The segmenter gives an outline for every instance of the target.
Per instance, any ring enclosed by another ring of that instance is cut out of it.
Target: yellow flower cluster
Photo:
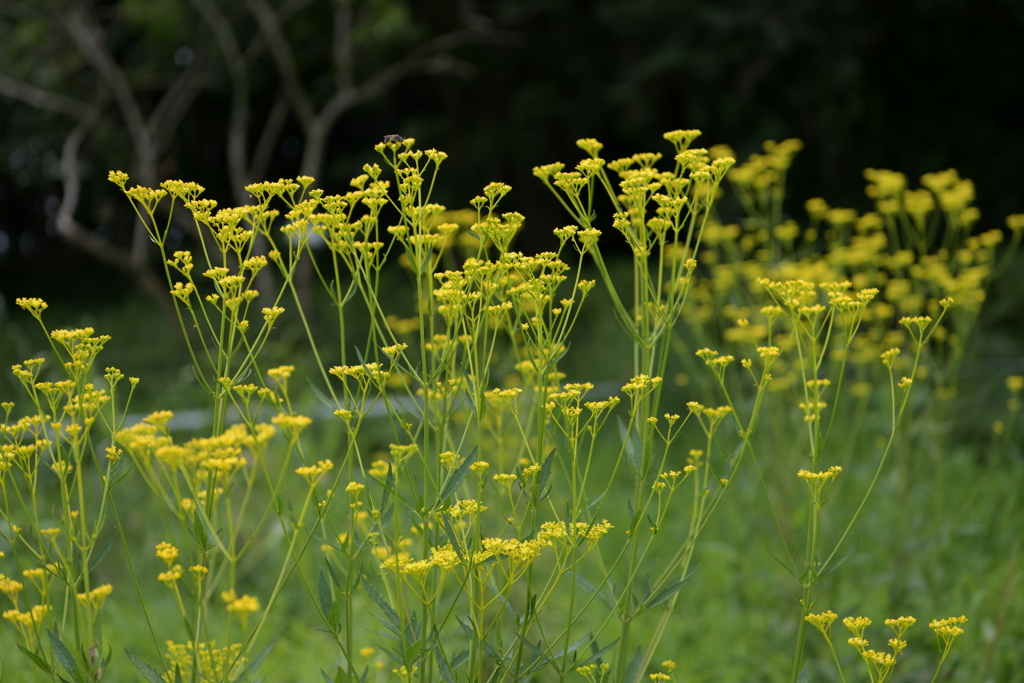
[[[804,619],[816,628],[829,640],[831,639],[831,627],[837,616],[834,612],[829,611],[819,614],[808,614]]]
[[[960,626],[969,620],[964,616],[933,620],[928,626],[936,633],[937,637],[941,638],[947,649],[956,638],[963,634],[965,630]]]
[[[116,440],[139,466],[147,470],[158,465],[172,472],[181,470],[198,489],[208,473],[214,473],[221,484],[225,483],[250,462],[242,453],[248,449],[254,457],[261,453],[277,431],[273,425],[258,423],[252,433],[245,424],[232,425],[216,436],[191,439],[182,444],[175,444],[167,429],[167,424],[174,415],[169,411],[160,411],[150,415],[141,422],[119,432]]]
[[[226,610],[231,613],[236,614],[245,617],[260,610],[260,605],[259,601],[256,597],[248,595],[244,595],[240,597],[236,597],[227,603]]]
[[[173,588],[177,580],[179,580],[183,575],[183,569],[181,565],[177,564],[172,567],[168,570],[160,573],[158,576],[158,580],[169,587]]]
[[[819,486],[832,480],[842,471],[842,467],[838,466],[831,466],[827,471],[817,472],[812,472],[802,469],[798,471],[797,476],[811,484]]]
[[[540,529],[536,538],[548,541],[559,541],[573,547],[582,540],[586,540],[590,548],[614,527],[606,519],[601,522],[592,523],[580,522],[568,525],[562,522],[543,522]]]
[[[77,596],[79,603],[89,606],[95,610],[101,609],[106,599],[113,592],[113,586],[109,584],[104,584],[86,593],[79,593]]]
[[[31,646],[36,643],[36,634],[39,630],[39,626],[50,613],[51,609],[49,605],[42,604],[33,606],[28,611],[21,611],[16,608],[4,611],[2,615],[4,619],[10,621],[16,628],[24,640]]]
[[[334,468],[334,463],[329,460],[320,460],[315,465],[303,466],[296,468],[295,472],[306,479],[312,487],[329,471]]]
[[[0,574],[0,592],[4,593],[9,598],[16,603],[16,595],[22,591],[24,587],[22,583],[13,579],[9,578],[2,574]]]
[[[450,571],[460,564],[476,566],[481,565],[491,558],[506,559],[510,562],[512,576],[516,575],[540,555],[544,548],[552,546],[551,539],[538,534],[535,539],[520,541],[515,539],[485,538],[481,541],[482,550],[466,553],[460,559],[459,555],[450,544],[430,548],[430,558],[415,561],[408,552],[400,552],[383,558],[381,564],[382,568],[404,575],[420,579],[433,567],[438,567],[444,571]]]
[[[487,510],[488,508],[475,499],[464,499],[458,501],[450,506],[445,512],[453,519],[458,519],[463,516],[476,516]]]
[[[377,460],[372,462],[367,471],[368,475],[381,482],[385,482],[389,468],[389,462],[382,460]]]
[[[242,643],[236,643],[223,648],[216,648],[216,641],[201,642],[195,647],[192,642],[181,644],[168,640],[166,644],[167,648],[167,659],[169,672],[161,675],[167,683],[174,683],[174,669],[179,667],[182,672],[192,671],[197,659],[202,681],[216,681],[225,679],[233,663],[235,669],[241,669],[248,661],[239,655],[242,647]]]
[[[179,552],[177,548],[168,542],[162,542],[156,545],[156,556],[163,561],[168,567],[172,566],[174,562],[179,556]]]

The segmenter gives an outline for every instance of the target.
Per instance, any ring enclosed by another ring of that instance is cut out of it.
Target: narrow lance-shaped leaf
[[[600,658],[614,647],[618,641],[616,638],[603,648],[596,651],[591,656],[577,666],[585,666],[599,660]],[[596,647],[596,641],[594,641],[593,647]]]
[[[77,666],[73,656],[64,644],[57,633],[52,631],[47,630],[53,651],[56,658],[71,676],[73,681],[78,683]]]
[[[474,447],[470,454],[458,468],[452,473],[442,489],[438,499],[438,505],[442,504],[462,483],[470,471],[471,466],[476,462],[477,456],[477,447]]]
[[[327,578],[323,569],[321,567],[318,577],[318,598],[322,614],[326,617],[331,608],[333,600]]]
[[[166,683],[157,670],[147,663],[134,655],[125,648],[125,652],[129,659],[136,668],[149,683]]]
[[[360,577],[364,590],[373,602],[378,605],[395,628],[401,629],[399,616],[396,611],[392,608],[384,598],[362,574]]]

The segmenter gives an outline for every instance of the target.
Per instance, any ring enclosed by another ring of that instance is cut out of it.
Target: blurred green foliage
[[[558,219],[557,208],[528,178],[531,166],[565,154],[572,139],[594,135],[614,150],[637,150],[656,132],[681,126],[702,128],[709,143],[728,142],[742,155],[758,150],[762,139],[799,136],[807,148],[790,181],[794,197],[828,196],[841,206],[863,206],[859,168],[900,168],[912,176],[954,165],[981,188],[978,204],[986,217],[1019,212],[1020,174],[1014,169],[1024,150],[1024,135],[1015,120],[1023,99],[1014,70],[1024,50],[1017,38],[1024,24],[1024,8],[1010,0],[885,3],[872,0],[740,2],[649,0],[626,4],[609,0],[514,1],[510,0],[360,0],[332,5],[323,0],[275,1],[300,75],[316,105],[324,102],[335,86],[332,69],[333,10],[352,6],[356,77],[371,74],[434,36],[474,21],[489,25],[502,36],[453,48],[450,63],[425,67],[348,111],[335,125],[326,151],[321,183],[332,192],[342,185],[370,146],[390,132],[413,136],[452,155],[449,204],[476,191],[480,178],[503,180],[518,188],[519,209],[540,227]],[[41,3],[11,2],[0,8],[0,74],[92,103],[98,76],[71,41],[61,20],[75,6],[91,10],[145,109],[190,65],[207,69],[197,101],[189,108],[159,164],[160,177],[192,177],[226,200],[234,189],[228,181],[225,126],[232,103],[228,73],[211,31],[201,20],[194,1],[68,3],[50,0]],[[52,221],[61,194],[58,163],[62,143],[74,120],[4,97],[0,112],[0,226],[6,237],[0,260],[0,290],[10,303],[16,295],[62,296],[58,286],[39,264],[58,265],[69,278],[98,274],[106,295],[115,297],[129,282],[58,239]],[[83,148],[84,189],[78,220],[115,240],[127,240],[132,218],[101,179],[111,167],[132,171],[130,145],[120,115],[108,95],[103,118]],[[250,60],[251,145],[283,88],[266,45],[256,39],[258,23],[245,2],[220,2]],[[299,169],[304,131],[292,109],[273,148],[266,177],[294,175]],[[546,230],[527,231],[525,248],[543,248]]]

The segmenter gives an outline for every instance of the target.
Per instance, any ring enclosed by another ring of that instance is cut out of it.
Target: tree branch
[[[352,0],[335,0],[334,21],[334,34],[332,52],[336,89],[341,90],[349,89],[355,85],[354,69],[354,42],[352,33],[353,21]]]
[[[301,166],[302,173],[316,177],[321,172],[328,136],[337,119],[352,107],[380,96],[400,81],[413,73],[427,71],[435,73],[447,71],[458,71],[462,63],[446,54],[457,47],[487,39],[503,40],[517,37],[513,34],[492,29],[487,21],[479,21],[468,27],[458,29],[438,36],[412,49],[400,60],[378,70],[363,83],[355,87],[339,90],[320,110],[307,130],[307,138]]]
[[[97,40],[96,34],[97,30],[80,5],[64,17],[64,24],[69,33],[90,64],[100,73],[107,85],[111,90],[125,120],[141,165],[139,171],[143,184],[152,185],[156,183],[155,172],[156,155],[153,142],[138,104],[123,72]]]
[[[147,122],[147,129],[153,142],[155,156],[159,157],[164,148],[204,85],[208,77],[208,73],[202,66],[201,59],[196,58],[188,68],[175,79],[150,113]]]
[[[94,107],[94,114],[83,119],[73,128],[62,145],[60,164],[62,191],[61,201],[55,217],[55,224],[59,235],[101,262],[119,269],[131,275],[144,294],[158,305],[165,317],[177,326],[176,314],[165,283],[161,282],[145,264],[136,262],[131,251],[102,238],[79,223],[74,217],[81,194],[81,176],[79,170],[79,151],[89,132],[99,117],[98,109]]]
[[[262,27],[251,39],[245,48],[244,55],[248,64],[252,64],[266,46],[266,39]],[[277,10],[277,18],[279,24],[283,24],[286,19],[310,5],[315,0],[289,0]]]
[[[192,2],[214,34],[224,58],[231,83],[232,93],[232,103],[227,129],[227,160],[230,182],[235,193],[245,192],[241,188],[251,180],[248,166],[247,149],[248,128],[250,116],[248,65],[229,21],[212,0],[192,0]]]
[[[77,119],[82,120],[95,115],[95,108],[91,105],[74,98],[44,90],[23,82],[11,78],[0,72],[0,93],[12,99],[19,100],[37,108],[67,115]]]
[[[302,85],[300,76],[291,48],[282,32],[278,16],[265,0],[247,0],[247,5],[260,24],[261,32],[267,39],[272,57],[280,76],[282,85],[303,128],[308,129],[316,117],[316,111],[310,96]]]
[[[265,177],[275,145],[289,113],[289,106],[287,100],[283,97],[276,97],[267,117],[253,153],[251,165],[249,170],[253,180],[258,180]]]

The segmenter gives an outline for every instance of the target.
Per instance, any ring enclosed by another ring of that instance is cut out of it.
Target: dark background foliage
[[[700,146],[728,142],[743,160],[767,139],[802,138],[806,145],[790,174],[788,212],[802,222],[804,199],[821,195],[832,205],[868,210],[861,173],[866,166],[905,171],[913,185],[922,173],[954,167],[976,183],[982,230],[1002,226],[1006,214],[1024,212],[1023,126],[1024,3],[1014,0],[263,0],[0,0],[0,368],[44,352],[41,334],[25,313],[13,310],[15,296],[43,296],[53,307],[50,327],[91,325],[100,306],[112,311],[96,329],[114,336],[104,360],[144,379],[132,403],[134,411],[205,405],[173,327],[152,311],[154,299],[139,296],[140,278],[117,257],[103,262],[60,235],[61,208],[68,206],[61,157],[86,108],[96,111],[72,164],[82,183],[72,218],[90,235],[126,258],[137,235],[128,202],[106,179],[108,169],[126,170],[139,182],[176,178],[201,182],[222,205],[243,201],[231,172],[228,131],[240,99],[225,53],[199,8],[219,10],[245,55],[247,121],[243,133],[248,181],[295,175],[312,167],[327,193],[343,192],[385,134],[398,133],[448,153],[437,200],[460,209],[489,181],[505,181],[515,188],[501,206],[528,216],[518,248],[544,249],[551,229],[569,221],[555,200],[531,174],[532,166],[559,160],[571,165],[583,155],[573,144],[581,136],[601,139],[609,160],[640,151],[670,151],[660,134],[676,128],[701,128]],[[996,681],[1019,675],[1023,620],[1019,619],[1019,450],[1011,439],[1009,464],[992,456],[991,420],[1005,414],[1005,375],[1024,373],[1020,278],[1013,270],[994,286],[962,375],[970,389],[945,422],[919,438],[958,445],[942,476],[963,506],[932,517],[923,505],[933,471],[899,500],[888,488],[871,511],[877,532],[846,567],[856,579],[840,601],[884,605],[897,586],[911,585],[927,606],[918,615],[941,616],[928,601],[971,598],[972,633],[988,633],[966,660],[985,662]],[[774,531],[751,523],[750,509],[735,508],[707,535],[730,540],[710,548],[694,615],[679,627],[678,641],[699,643],[700,664],[717,673],[724,661],[743,673],[785,670],[791,636],[770,606],[794,605],[764,544]],[[181,115],[145,169],[121,105],[100,70],[73,38],[86,23],[121,74],[140,112],[149,117],[176,87]],[[319,162],[313,164],[307,108],[321,109],[340,92],[362,93],[331,125]],[[604,339],[605,322],[588,317],[586,370],[613,373],[628,352]],[[274,10],[306,102],[292,91],[257,16],[259,6]],[[306,347],[298,328],[281,327],[277,357],[294,358]],[[0,396],[8,401],[18,388],[9,373],[3,373]],[[144,242],[143,266],[158,267],[156,249]],[[916,510],[909,525],[896,504]],[[295,620],[305,641],[308,622]],[[403,275],[392,271],[385,291]]]
[[[332,14],[341,4],[353,8],[354,74],[360,79],[448,30],[476,21],[492,33],[456,46],[340,115],[330,133],[319,180],[328,192],[343,190],[385,133],[414,135],[422,145],[449,152],[440,199],[451,208],[464,206],[486,181],[503,180],[516,188],[507,203],[529,217],[521,248],[540,249],[550,228],[566,221],[554,201],[530,175],[531,166],[556,160],[573,163],[580,155],[573,142],[583,136],[602,139],[609,159],[643,150],[667,150],[660,133],[681,126],[705,131],[698,144],[731,143],[742,159],[768,138],[800,137],[807,143],[791,176],[789,211],[801,219],[803,199],[822,195],[833,205],[867,208],[860,171],[869,166],[903,170],[913,180],[922,173],[952,167],[976,181],[984,225],[1000,226],[1004,215],[1024,209],[1019,161],[1024,155],[1024,133],[1019,122],[1024,96],[1018,71],[1023,58],[1024,5],[1010,0],[954,0],[891,2],[876,0],[781,0],[752,3],[735,0],[551,0],[546,2],[358,0],[351,2],[293,1],[276,3],[300,78],[317,106],[332,95]],[[227,179],[225,123],[231,112],[230,75],[195,2],[169,0],[74,3],[2,1],[0,11],[0,74],[50,92],[63,93],[97,105],[102,120],[85,139],[79,160],[84,181],[75,219],[115,243],[128,241],[133,220],[127,205],[105,178],[108,168],[137,172],[127,132],[114,98],[95,86],[100,76],[69,38],[66,17],[75,8],[93,20],[147,112],[171,82],[189,68],[206,69],[193,101],[159,158],[157,174],[199,181],[224,204],[238,194]],[[61,202],[60,151],[74,118],[0,96],[0,291],[9,306],[15,296],[121,298],[135,287],[128,274],[92,258],[58,236],[54,220]],[[285,96],[282,79],[265,47],[249,64],[252,145],[274,101]],[[264,176],[272,178],[300,173],[305,135],[293,106],[275,140]],[[244,47],[260,26],[244,2],[220,4]]]

